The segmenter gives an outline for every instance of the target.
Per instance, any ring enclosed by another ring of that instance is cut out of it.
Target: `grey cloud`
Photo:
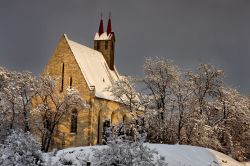
[[[166,56],[173,60],[178,65],[184,68],[189,68],[193,69],[198,63],[211,63],[224,69],[226,73],[226,81],[229,85],[237,88],[246,94],[250,92],[250,80],[249,76],[250,66],[250,24],[249,20],[250,16],[250,1],[246,0],[156,0],[104,0],[93,0],[89,1],[85,0],[45,0],[41,1],[27,0],[18,1],[10,0],[2,0],[0,3],[0,65],[17,70],[29,70],[37,74],[41,72],[54,50],[58,40],[63,33],[67,33],[71,39],[92,47],[94,35],[98,28],[100,11],[102,11],[106,20],[110,10],[112,14],[113,29],[116,34],[116,63],[121,73],[129,75],[141,75],[144,57],[151,56]]]

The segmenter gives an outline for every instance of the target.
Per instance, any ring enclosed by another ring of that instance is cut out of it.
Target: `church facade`
[[[60,149],[62,148],[76,146],[85,146],[89,145],[102,144],[103,130],[104,124],[108,122],[113,125],[116,125],[125,120],[128,116],[126,109],[119,103],[114,100],[111,93],[106,90],[106,88],[112,86],[113,83],[121,78],[114,65],[115,51],[115,35],[112,31],[111,20],[109,17],[106,33],[104,31],[102,18],[100,21],[99,31],[95,34],[94,41],[94,48],[90,48],[69,39],[66,34],[61,37],[54,53],[48,62],[43,72],[43,76],[49,76],[56,77],[56,87],[59,92],[59,95],[65,95],[67,87],[72,87],[78,90],[81,96],[90,106],[88,109],[80,110],[72,110],[72,112],[62,120],[58,126],[56,135],[53,139],[51,147]]]

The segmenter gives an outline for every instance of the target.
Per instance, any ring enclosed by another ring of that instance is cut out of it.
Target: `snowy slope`
[[[160,155],[165,157],[165,159],[168,164],[168,166],[248,166],[246,165],[250,163],[241,163],[235,160],[230,157],[219,152],[213,150],[200,147],[191,146],[187,145],[176,145],[156,144],[146,144],[149,148],[154,149],[159,152]],[[74,161],[77,166],[77,159],[75,158],[84,157],[84,160],[92,161],[92,149],[95,148],[101,148],[105,146],[93,146],[91,147],[84,147],[70,148],[58,151],[58,152],[55,156],[51,158],[51,165],[55,164],[63,154],[65,158],[69,158]]]
[[[239,163],[239,162],[224,154],[214,150],[210,149],[207,150],[212,153],[215,157],[221,166],[242,166],[240,165],[245,166],[250,166],[250,165],[249,161],[248,163]]]
[[[165,156],[167,162],[172,166],[190,166],[218,166],[216,165],[225,166],[243,166],[243,164],[242,164],[228,156],[219,152],[210,149],[199,147],[187,145],[172,145],[152,144],[148,144],[148,146],[152,149],[156,149],[161,155]]]

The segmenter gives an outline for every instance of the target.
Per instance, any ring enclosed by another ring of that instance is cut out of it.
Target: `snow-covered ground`
[[[249,166],[250,164],[250,163],[241,163],[224,154],[221,153],[210,149],[200,147],[185,145],[176,145],[156,144],[145,144],[151,149],[155,149],[159,154],[165,158],[166,163],[168,163],[168,166]],[[98,149],[103,147],[105,146],[93,146],[89,147],[82,147],[70,148],[58,151],[55,156],[47,158],[51,163],[51,165],[58,165],[56,164],[62,155],[65,159],[70,160],[73,161],[77,166],[77,160],[80,158],[87,161],[92,161],[92,153],[93,155],[92,149],[94,148],[98,148]]]

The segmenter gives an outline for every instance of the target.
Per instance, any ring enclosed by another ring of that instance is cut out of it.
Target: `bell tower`
[[[107,23],[107,28],[106,32],[104,32],[102,15],[101,13],[100,25],[99,26],[99,30],[96,34],[94,40],[94,49],[102,53],[107,63],[109,68],[112,70],[114,70],[114,61],[115,43],[115,37],[114,32],[112,32],[111,18],[111,14],[109,14],[108,25]]]

